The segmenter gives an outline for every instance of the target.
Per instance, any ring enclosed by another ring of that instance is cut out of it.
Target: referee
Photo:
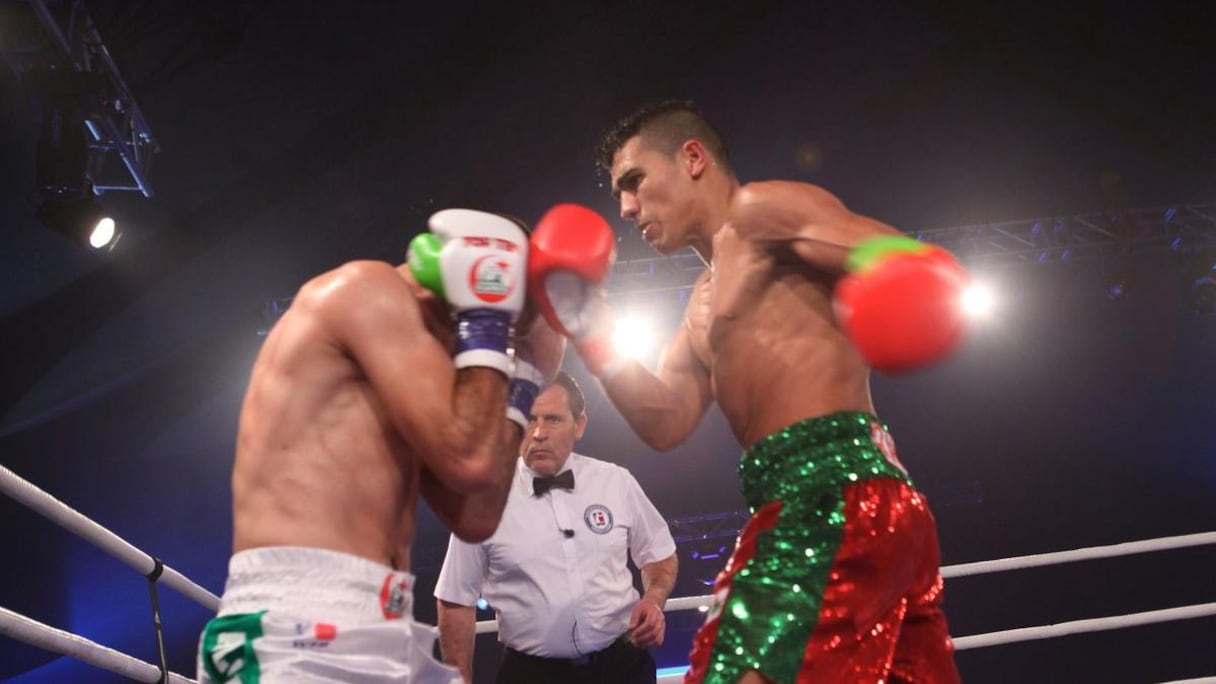
[[[485,542],[470,545],[453,536],[436,586],[440,643],[444,661],[458,668],[469,683],[475,631],[475,603],[480,595],[497,611],[499,640],[507,647],[495,681],[499,684],[654,684],[657,666],[647,648],[661,645],[665,631],[664,604],[674,584],[677,567],[674,544],[667,524],[627,469],[571,451],[586,427],[585,399],[575,379],[563,372],[535,399],[516,474],[497,532]],[[639,597],[626,564],[630,555],[641,571],[644,593]]]

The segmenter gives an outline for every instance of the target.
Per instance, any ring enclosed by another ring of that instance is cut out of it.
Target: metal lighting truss
[[[1186,252],[1216,249],[1216,203],[1201,203],[1114,212],[1096,212],[910,231],[910,235],[925,242],[939,245],[951,251],[970,267],[987,269],[1037,263],[1066,262],[1167,250]],[[664,257],[660,256],[618,261],[607,283],[611,296],[629,296],[688,290],[705,266],[697,254],[687,252]]]
[[[138,191],[148,198],[154,193],[148,176],[150,163],[159,146],[133,95],[106,47],[82,0],[48,2],[41,0],[25,0],[8,5],[26,5],[41,29],[40,33],[29,26],[9,26],[0,54],[19,78],[35,80],[52,75],[74,79],[84,87],[76,94],[83,100],[84,122],[91,136],[87,174],[95,194],[111,191]],[[120,159],[129,177],[113,184],[100,180],[103,162],[114,155]],[[29,19],[11,11],[5,16],[17,20]]]

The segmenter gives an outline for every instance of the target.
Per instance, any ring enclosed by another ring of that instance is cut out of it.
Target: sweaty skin
[[[837,324],[831,294],[850,247],[872,235],[900,233],[887,225],[849,212],[836,198],[821,188],[803,183],[772,181],[741,185],[717,171],[700,146],[691,141],[672,160],[632,138],[617,153],[611,170],[623,217],[634,222],[650,245],[667,254],[690,245],[711,264],[695,283],[682,325],[667,347],[656,375],[665,387],[649,384],[641,367],[629,369],[604,385],[641,437],[660,449],[672,446],[690,434],[711,400],[716,400],[740,443],[746,446],[797,420],[845,410],[874,412],[868,385],[869,370]]]
[[[843,410],[874,412],[868,387],[868,369],[835,323],[831,301],[834,275],[808,272],[805,266],[790,255],[743,238],[728,224],[714,237],[714,266],[696,282],[686,315],[689,344],[701,364],[710,369],[713,394],[741,443],[749,446],[762,437],[803,418]]]
[[[414,282],[407,269],[377,262],[352,262],[307,282],[270,333],[256,361],[241,413],[233,478],[234,552],[262,546],[305,546],[344,552],[408,571],[409,551],[415,532],[417,499],[421,493],[453,532],[464,539],[481,540],[493,533],[501,512],[520,439],[519,429],[503,419],[508,384],[499,371],[483,368],[454,369],[451,360],[452,337],[446,304]],[[551,359],[538,364],[550,372],[557,368]]]

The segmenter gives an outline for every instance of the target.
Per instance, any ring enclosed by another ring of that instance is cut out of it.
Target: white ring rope
[[[29,644],[66,655],[139,681],[156,682],[161,680],[160,668],[73,634],[42,624],[0,606],[0,632]],[[147,576],[154,572],[157,560],[4,467],[0,465],[0,491],[95,545]],[[941,568],[942,577],[958,577],[1203,545],[1216,544],[1216,531],[1071,550],[952,565]],[[1007,630],[954,638],[955,649],[960,650],[1075,634],[1216,615],[1216,602],[1110,617],[1086,619],[1048,625]],[[219,606],[219,598],[166,565],[158,580],[215,612]],[[664,611],[672,611],[707,608],[712,601],[713,595],[679,597],[667,601]],[[476,622],[476,634],[498,631],[496,619]],[[193,682],[174,673],[168,673],[170,682]]]
[[[1066,551],[1020,556],[1003,559],[958,564],[941,568],[942,576],[948,578],[1087,560],[1113,557],[1196,546],[1216,544],[1216,532],[1167,537],[1105,546],[1090,547]]]
[[[1055,564],[1212,544],[1216,544],[1216,531],[1094,547],[947,566],[941,568],[942,577],[955,577],[1027,568]],[[954,643],[957,650],[1046,638],[1071,634],[1107,630],[1177,620],[1216,615],[1216,602],[1117,616],[1080,620],[1037,627],[1029,627],[954,638]],[[674,598],[667,601],[664,610],[671,611],[707,608],[712,603],[713,595]],[[497,630],[496,620],[477,621],[476,633],[493,632]]]
[[[90,542],[131,567],[146,577],[152,573],[157,565],[155,559],[115,534],[4,467],[0,465],[0,491],[68,530]],[[167,566],[163,565],[163,572],[156,581],[170,587],[213,611],[219,611],[219,597]]]
[[[956,577],[1004,571],[1071,562],[1206,545],[1216,544],[1216,532],[1208,532],[1086,548],[1014,557],[946,566],[941,568],[942,577]],[[673,598],[667,601],[665,610],[678,610],[697,609],[712,604],[713,595]]]
[[[162,681],[162,673],[160,668],[82,637],[44,624],[0,606],[0,633],[39,648],[71,657],[84,662],[138,681],[153,683]],[[167,680],[173,684],[194,684],[193,680],[169,671]]]
[[[1078,620],[1048,625],[1007,630],[954,638],[955,650],[961,650],[1075,634],[1131,627],[1162,622],[1188,619],[1216,615],[1216,602],[1109,617]]]

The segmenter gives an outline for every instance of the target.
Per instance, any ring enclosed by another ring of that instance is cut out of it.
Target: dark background
[[[0,255],[0,463],[219,594],[231,540],[229,483],[237,412],[270,301],[289,296],[310,276],[354,258],[397,260],[433,210],[458,204],[491,208],[534,220],[552,203],[578,200],[614,217],[616,210],[593,167],[592,150],[602,129],[643,101],[691,97],[724,130],[742,179],[792,178],[824,185],[855,210],[908,230],[1084,212],[1209,202],[1216,200],[1216,108],[1210,22],[1198,7],[931,3],[739,3],[730,8],[630,0],[532,4],[239,2],[168,3],[98,0],[87,3],[163,147],[151,171],[157,195],[107,194],[126,235],[112,253],[86,253],[37,223],[30,205],[39,117],[20,80],[0,67]],[[874,377],[874,397],[915,477],[935,507],[945,564],[1216,530],[1216,319],[1189,310],[1185,287],[1214,255],[1165,252],[1127,255],[1130,287],[1119,302],[1104,296],[1108,261],[1034,264],[985,273],[1001,297],[1000,316],[975,330],[962,354],[938,368],[906,378]],[[1215,601],[1216,552],[1203,548],[957,579],[948,584],[948,613],[955,636]],[[0,605],[154,662],[146,583],[137,573],[8,499],[0,500]],[[1151,682],[1216,675],[1216,619],[1208,618],[960,652],[957,661],[967,682]],[[739,509],[735,467],[739,449],[715,412],[683,447],[656,456],[632,435],[576,359],[566,363],[588,389],[593,419],[579,451],[628,466],[669,520]],[[4,638],[0,643],[0,676],[22,683],[120,681],[88,666]],[[193,652],[207,611],[163,588],[162,609],[171,667],[193,677]],[[431,591],[446,542],[446,532],[425,512],[416,544],[417,618],[434,623]],[[683,665],[699,613],[673,614],[659,665]],[[697,565],[684,552],[677,596],[702,594],[721,560]],[[621,259],[652,256],[642,241],[618,220]],[[479,673],[488,676],[497,653],[492,636],[479,639]],[[3,1],[0,27],[25,9],[24,1]],[[654,298],[658,311],[678,307],[675,293]]]

